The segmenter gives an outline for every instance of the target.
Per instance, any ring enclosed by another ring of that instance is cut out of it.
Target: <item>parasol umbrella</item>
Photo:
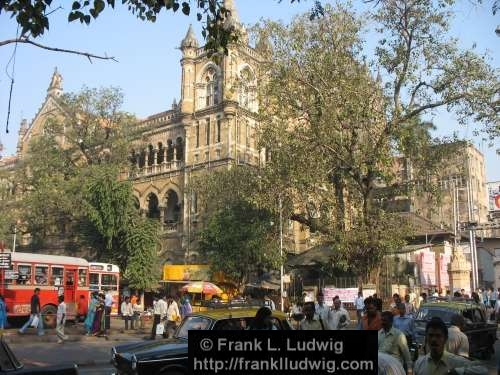
[[[181,289],[182,291],[190,293],[199,293],[207,295],[219,295],[223,293],[222,289],[221,289],[216,285],[212,283],[208,282],[204,282],[200,281],[201,282],[194,282],[184,285]]]

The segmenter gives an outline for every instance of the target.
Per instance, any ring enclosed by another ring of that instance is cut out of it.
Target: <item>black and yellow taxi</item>
[[[185,317],[176,331],[173,338],[154,341],[144,341],[118,345],[112,348],[112,363],[115,368],[115,374],[155,374],[184,375],[189,374],[188,347],[188,331],[193,330],[245,330],[255,317],[258,307],[234,306],[230,308],[226,307],[210,309],[206,311],[197,312]],[[272,311],[272,324],[276,330],[292,330],[285,314],[279,311]]]

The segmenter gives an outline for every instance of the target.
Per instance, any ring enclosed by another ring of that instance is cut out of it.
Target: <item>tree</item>
[[[206,48],[213,52],[227,52],[227,46],[238,39],[237,29],[231,23],[226,21],[232,9],[225,9],[223,0],[121,0],[122,4],[126,6],[130,12],[143,21],[155,22],[162,11],[171,11],[176,12],[180,10],[185,15],[189,15],[195,10],[198,21],[203,21],[203,29],[202,34],[206,41]],[[33,41],[31,38],[37,38],[43,35],[50,28],[50,16],[53,12],[64,8],[60,6],[52,9],[53,0],[37,0],[33,1],[15,0],[0,0],[0,14],[4,12],[15,18],[21,29],[21,35],[14,39],[0,41],[0,46],[12,43],[27,43],[42,48],[60,52],[73,53],[83,55],[89,58],[108,59],[115,59],[112,57],[95,55],[85,52],[49,47]],[[78,21],[88,25],[95,19],[108,7],[114,9],[116,0],[74,0],[68,15],[68,22]],[[316,1],[310,14],[317,15],[321,14],[321,3]],[[290,0],[292,4],[301,0]]]
[[[281,261],[276,239],[273,235],[272,227],[273,217],[268,211],[259,209],[245,201],[235,202],[234,201],[212,214],[205,227],[200,234],[200,253],[209,260],[212,273],[221,273],[234,282],[240,290],[248,280],[250,276],[266,270],[278,268]]]
[[[267,21],[255,28],[256,38],[265,48],[268,63],[263,66],[261,100],[262,130],[261,143],[268,151],[270,158],[262,172],[264,184],[275,192],[274,203],[280,196],[291,219],[300,222],[335,244],[334,261],[351,266],[363,264],[362,273],[368,273],[378,259],[404,243],[406,236],[398,219],[383,210],[377,193],[380,187],[392,187],[385,190],[394,197],[399,184],[394,168],[395,156],[407,158],[429,166],[420,176],[426,184],[437,171],[439,160],[434,153],[425,154],[426,160],[420,157],[422,152],[435,149],[427,133],[428,123],[421,119],[432,110],[443,107],[455,112],[463,123],[471,118],[493,127],[498,120],[494,102],[498,94],[498,73],[487,64],[485,59],[470,51],[461,51],[453,40],[445,40],[447,21],[445,10],[430,1],[381,1],[373,18],[380,26],[381,39],[376,56],[375,69],[383,69],[375,79],[364,56],[361,20],[345,7],[324,7],[324,17],[312,20],[307,16],[298,17],[289,25]],[[404,189],[414,189],[418,184],[406,185]]]

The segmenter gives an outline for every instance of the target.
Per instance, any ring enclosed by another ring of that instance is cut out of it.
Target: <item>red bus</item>
[[[96,291],[105,293],[105,291],[110,291],[113,298],[113,303],[111,313],[111,315],[118,315],[119,309],[119,293],[120,271],[118,266],[113,264],[93,262],[89,263],[90,272],[89,281],[90,291],[92,292]]]
[[[76,315],[80,295],[84,297],[82,302],[88,305],[89,297],[89,262],[82,258],[29,253],[13,252],[11,256],[11,268],[0,272],[1,280],[2,281],[0,291],[4,297],[8,311],[8,315],[12,317],[23,316],[30,316],[30,300],[35,288],[40,288],[40,299],[42,316],[46,327],[55,327],[57,307],[57,300],[59,295],[64,295],[68,318],[73,319]]]

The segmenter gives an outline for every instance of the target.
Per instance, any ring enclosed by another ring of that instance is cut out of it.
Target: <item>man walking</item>
[[[167,302],[168,303],[166,313],[166,318],[167,322],[166,325],[166,329],[164,332],[163,336],[169,338],[173,337],[176,328],[177,322],[180,318],[180,314],[177,302],[176,302],[172,296],[169,296]]]
[[[40,290],[39,288],[35,288],[33,296],[31,298],[31,303],[30,301],[31,309],[30,318],[18,332],[21,334],[24,334],[25,330],[30,326],[35,318],[36,317],[38,321],[37,325],[36,325],[38,337],[44,335],[43,320],[41,313],[41,308],[39,296]]]
[[[364,300],[362,292],[360,291],[357,298],[355,298],[354,304],[356,309],[357,317],[357,329],[362,329],[362,322],[361,324],[362,319],[362,315],[365,307],[364,304]]]
[[[166,314],[167,308],[166,302],[162,298],[158,299],[159,298],[155,297],[155,301],[153,305],[154,306],[153,313],[153,323],[151,335],[151,339],[153,340],[156,338],[156,334],[158,323],[159,325],[161,321]]]
[[[65,296],[61,295],[57,298],[59,303],[56,318],[57,318],[56,331],[56,332],[58,339],[57,343],[63,343],[66,339],[67,341],[67,337],[64,332],[64,331],[66,320],[66,316],[67,310],[66,305],[64,301],[64,297]]]
[[[412,368],[412,362],[405,335],[399,330],[393,327],[393,320],[394,316],[392,311],[385,311],[381,314],[382,318],[382,327],[378,333],[378,351],[389,354],[398,359],[408,372],[411,372]]]
[[[479,365],[475,362],[463,357],[450,353],[445,350],[445,345],[448,338],[448,330],[444,322],[439,317],[434,317],[427,323],[425,333],[426,337],[425,339],[430,349],[428,354],[419,357],[414,366],[414,375],[424,375],[433,374],[437,375],[454,374],[488,374],[488,369],[481,365]]]
[[[450,353],[465,357],[469,357],[469,343],[468,338],[463,332],[465,325],[465,320],[463,316],[459,314],[456,314],[451,317],[451,325],[448,329],[448,339],[446,345],[446,350]]]
[[[106,338],[109,334],[111,317],[111,313],[113,302],[113,297],[111,293],[111,290],[108,289],[106,292],[104,304],[104,311],[105,315],[104,326],[104,335]]]
[[[129,321],[130,323],[130,327],[133,331],[134,329],[134,312],[132,304],[130,301],[130,297],[127,296],[121,305],[121,313],[123,317],[125,326],[123,330],[128,330],[129,328]]]
[[[350,323],[350,319],[348,311],[345,308],[341,307],[341,301],[339,297],[333,301],[334,307],[328,314],[328,325],[330,330],[342,330],[347,328]]]
[[[330,308],[324,304],[324,295],[320,290],[317,295],[316,297],[317,301],[315,304],[315,313],[317,317],[322,319],[323,322],[327,322],[330,310]]]

